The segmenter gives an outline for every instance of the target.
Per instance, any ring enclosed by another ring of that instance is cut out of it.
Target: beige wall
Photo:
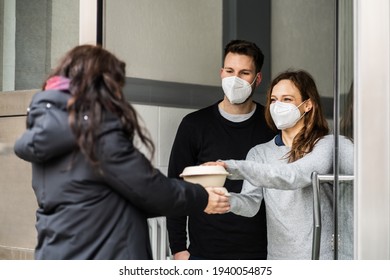
[[[158,1],[152,0],[118,0],[114,1],[106,1],[105,46],[127,62],[127,68],[126,72],[129,77],[204,85],[220,85],[219,71],[221,66],[222,52],[222,0],[162,0]]]
[[[20,115],[25,113],[33,92],[27,91],[25,92],[6,92],[0,93],[0,189],[0,259],[28,259],[32,258],[32,249],[36,241],[35,222],[35,217],[36,201],[31,186],[31,169],[30,165],[16,157],[13,151],[13,146],[16,139],[25,130],[25,117]]]

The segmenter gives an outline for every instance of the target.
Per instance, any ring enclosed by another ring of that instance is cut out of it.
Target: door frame
[[[354,4],[354,78],[355,84],[354,93],[355,163],[356,190],[355,195],[355,259],[390,259],[390,77],[390,4],[388,0],[356,0]]]

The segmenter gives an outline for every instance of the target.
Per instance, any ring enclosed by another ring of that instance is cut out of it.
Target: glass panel
[[[336,120],[338,122],[340,139],[338,152],[338,174],[344,175],[345,171],[344,167],[348,167],[353,170],[353,158],[351,154],[346,154],[343,148],[343,137],[348,138],[351,142],[347,144],[353,145],[353,51],[353,0],[338,1],[338,9],[339,13],[338,18],[338,81],[337,89],[339,103],[340,105]],[[353,259],[354,250],[353,249],[353,231],[354,211],[353,213],[354,180],[339,180],[337,191],[337,216],[338,222],[336,228],[338,232],[337,237],[338,250],[336,254],[336,258],[341,259]]]
[[[0,91],[10,91],[40,88],[43,81],[51,69],[57,62],[60,57],[70,48],[78,44],[79,36],[79,0],[71,0],[67,1],[55,0],[50,1],[44,0],[0,0],[0,60],[2,66],[0,68]]]

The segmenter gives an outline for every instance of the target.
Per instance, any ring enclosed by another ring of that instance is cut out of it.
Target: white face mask
[[[301,116],[299,109],[298,109],[306,100],[296,107],[294,104],[285,102],[275,101],[274,103],[270,104],[270,112],[273,120],[276,126],[279,130],[290,128],[294,126],[306,113],[305,111]]]
[[[222,87],[224,92],[231,104],[240,104],[245,102],[250,96],[252,92],[252,86],[256,80],[257,75],[251,84],[250,84],[246,81],[236,76],[229,76],[231,77],[226,77],[222,79]]]

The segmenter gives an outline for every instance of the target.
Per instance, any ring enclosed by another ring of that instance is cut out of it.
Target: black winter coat
[[[77,148],[75,139],[68,123],[67,102],[70,96],[67,92],[50,90],[36,93],[32,100],[27,118],[27,129],[15,144],[14,149],[17,156],[32,163],[32,183],[39,207],[36,213],[36,228],[38,232],[38,241],[35,253],[35,259],[151,259],[151,253],[147,221],[149,217],[201,212],[206,207],[208,198],[207,192],[199,185],[190,184],[181,180],[169,179],[156,169],[151,170],[149,162],[133,145],[132,141],[126,137],[119,119],[112,115],[104,119],[99,136],[98,145],[101,174],[91,166]]]

